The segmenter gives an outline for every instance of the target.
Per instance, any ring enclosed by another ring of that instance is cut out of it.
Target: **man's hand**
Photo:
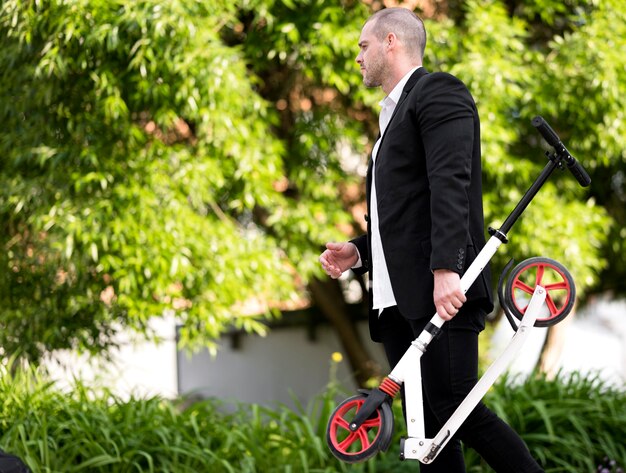
[[[434,271],[434,291],[433,296],[437,314],[443,319],[447,321],[451,320],[458,312],[461,307],[466,300],[460,285],[460,276],[455,272],[444,269],[439,269]]]
[[[340,277],[343,272],[353,267],[358,262],[359,258],[358,250],[354,244],[349,242],[345,243],[338,243],[330,242],[326,244],[326,250],[320,255],[319,260],[324,270],[331,278],[336,279]]]

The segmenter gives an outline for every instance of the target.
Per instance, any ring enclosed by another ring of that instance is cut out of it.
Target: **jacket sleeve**
[[[355,273],[360,275],[366,273],[369,269],[369,260],[368,241],[367,236],[368,235],[364,234],[350,241],[352,243],[357,247],[361,261],[362,266],[358,268],[351,268]]]
[[[426,77],[417,103],[417,115],[424,147],[430,191],[431,233],[431,270],[440,269],[448,269],[462,274],[469,231],[469,220],[470,204],[469,191],[471,179],[474,132],[477,117],[473,100],[468,90],[462,82],[449,74],[441,73],[434,73]]]

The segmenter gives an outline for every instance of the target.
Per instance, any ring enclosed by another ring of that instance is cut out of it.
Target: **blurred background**
[[[507,263],[541,255],[559,261],[572,275],[578,295],[571,314],[556,326],[533,329],[532,338],[504,376],[487,394],[487,404],[519,432],[546,472],[621,471],[626,463],[626,388],[626,13],[620,0],[97,0],[1,0],[0,5],[0,449],[18,454],[33,472],[311,473],[417,471],[417,466],[397,460],[399,437],[405,434],[399,400],[392,405],[397,425],[390,451],[357,466],[335,460],[325,443],[328,417],[339,401],[358,387],[372,387],[389,371],[380,346],[371,342],[367,331],[366,280],[349,273],[334,281],[323,275],[317,259],[326,241],[343,241],[365,231],[364,175],[377,132],[380,91],[364,88],[356,59],[360,29],[371,13],[391,5],[408,7],[423,17],[429,34],[424,64],[430,71],[450,71],[465,82],[475,98],[481,118],[485,225],[498,228],[547,163],[550,150],[530,121],[542,115],[592,177],[590,187],[582,188],[568,172],[556,171],[525,212],[491,262],[494,285]],[[500,354],[514,333],[498,303],[481,338],[481,371]],[[470,448],[465,453],[468,473],[492,471]]]
[[[561,324],[535,331],[534,339],[511,369],[522,376],[540,370],[549,378],[560,372],[598,373],[608,384],[623,390],[626,370],[626,15],[620,0],[415,0],[411,1],[307,0],[72,0],[36,1],[2,0],[0,10],[0,358],[12,367],[43,367],[60,386],[71,386],[76,379],[109,387],[119,395],[216,397],[266,405],[306,403],[336,382],[348,388],[367,386],[389,371],[379,346],[370,342],[366,327],[365,280],[348,273],[335,282],[324,275],[316,260],[325,242],[349,239],[365,231],[364,178],[368,156],[378,131],[377,117],[382,91],[365,89],[356,62],[358,36],[365,19],[379,8],[401,5],[423,16],[429,36],[424,64],[427,69],[453,73],[467,83],[481,115],[485,225],[498,228],[545,165],[548,148],[530,122],[536,114],[544,117],[591,176],[591,186],[582,189],[569,173],[557,171],[529,207],[491,263],[495,281],[508,261],[543,255],[565,264],[576,282],[577,300],[572,314]],[[483,337],[483,368],[496,357],[512,334],[498,306]]]

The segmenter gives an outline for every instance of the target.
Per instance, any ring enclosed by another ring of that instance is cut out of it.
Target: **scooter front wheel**
[[[549,327],[559,322],[567,316],[573,307],[575,300],[575,285],[572,277],[565,267],[557,261],[543,257],[533,257],[522,262],[514,268],[509,277],[505,289],[505,303],[515,317],[520,321],[523,317],[536,286],[542,286],[546,291],[547,316],[537,318],[534,326],[539,327]]]
[[[379,452],[388,449],[393,433],[393,413],[389,402],[383,402],[365,422],[355,431],[350,430],[349,426],[356,414],[361,408],[367,398],[367,394],[359,394],[343,401],[332,413],[328,423],[326,437],[328,445],[332,453],[337,459],[349,463],[356,463],[368,460]]]

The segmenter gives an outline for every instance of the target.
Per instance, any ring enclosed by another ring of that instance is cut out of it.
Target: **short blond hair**
[[[400,7],[393,7],[380,10],[371,16],[366,23],[374,21],[373,30],[374,35],[380,40],[384,39],[388,33],[394,33],[405,47],[408,54],[423,59],[427,39],[425,27],[423,21],[413,11]]]

